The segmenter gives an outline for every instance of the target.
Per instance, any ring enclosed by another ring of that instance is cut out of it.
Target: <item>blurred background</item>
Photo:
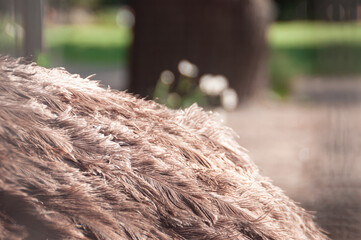
[[[187,107],[196,102],[207,109],[217,112],[219,119],[234,129],[239,136],[238,142],[247,149],[263,175],[268,176],[290,196],[310,211],[316,211],[316,220],[330,235],[331,239],[361,239],[361,125],[360,103],[361,92],[361,0],[150,0],[0,0],[0,54],[28,58],[45,67],[64,67],[70,72],[86,77],[95,74],[92,79],[101,80],[102,86],[131,92],[176,109]]]

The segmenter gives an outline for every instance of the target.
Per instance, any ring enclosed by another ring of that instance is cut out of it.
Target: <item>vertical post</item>
[[[22,55],[26,57],[34,58],[42,49],[43,37],[42,33],[43,23],[43,5],[42,0],[30,0],[32,1],[15,0],[15,6],[16,12],[21,15],[21,23],[23,27],[24,31],[23,42],[23,48]]]

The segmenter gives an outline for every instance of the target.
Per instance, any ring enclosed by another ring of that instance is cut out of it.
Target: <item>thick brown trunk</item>
[[[177,73],[177,64],[185,58],[198,66],[201,74],[208,73],[221,74],[227,77],[232,87],[236,89],[241,99],[254,92],[255,87],[265,80],[265,66],[266,48],[265,31],[270,20],[269,0],[196,0],[137,0],[132,3],[136,16],[135,35],[132,56],[130,91],[145,96],[149,96],[161,72],[167,69]]]
[[[42,0],[37,0],[27,1],[17,0],[14,1],[16,14],[21,16],[21,24],[24,30],[23,43],[21,54],[21,56],[29,57],[34,60],[37,54],[41,53],[42,47],[42,31],[43,33],[42,24],[42,17],[43,13],[42,6],[43,5]]]

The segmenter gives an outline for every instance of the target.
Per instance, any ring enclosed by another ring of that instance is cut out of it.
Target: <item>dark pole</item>
[[[43,15],[43,0],[33,0],[29,1],[17,0],[15,2],[15,10],[17,14],[20,14],[21,19],[21,23],[23,27],[24,31],[23,40],[23,47],[21,55],[27,57],[34,59],[38,53],[42,51],[43,35],[43,19],[42,21]]]

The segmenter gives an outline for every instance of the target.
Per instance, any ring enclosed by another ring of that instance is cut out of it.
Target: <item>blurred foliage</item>
[[[279,21],[300,20],[304,20],[312,18],[311,14],[312,12],[310,8],[310,0],[291,0],[293,1],[287,0],[274,0],[277,15],[276,18]]]
[[[125,4],[128,4],[129,0],[69,0],[65,1],[53,0],[48,0],[47,3],[49,6],[56,7],[60,4],[66,4],[68,8],[76,7],[80,7],[89,9],[93,10],[102,9],[102,8],[116,5],[117,6]]]
[[[100,0],[70,0],[72,1],[68,1],[68,5],[71,7],[75,6],[78,7],[83,7],[92,8],[99,7],[102,1]]]
[[[37,62],[38,65],[44,67],[48,68],[51,67],[51,63],[50,60],[46,54],[42,53],[38,53],[36,56]]]
[[[128,49],[132,40],[132,35],[129,29],[113,26],[88,25],[84,26],[70,25],[65,25],[46,29],[45,36],[49,51],[54,51],[61,52],[65,60],[71,62],[75,61],[89,63],[125,63],[127,58]]]
[[[176,84],[170,83],[166,83],[159,79],[153,93],[153,99],[159,103],[163,104],[173,109],[186,108],[190,106],[194,103],[196,103],[200,106],[204,106],[208,105],[206,96],[200,89],[197,84],[199,80],[195,78],[191,78],[184,76],[180,75],[179,79]]]
[[[358,22],[342,22],[338,23],[334,22],[313,22],[309,21],[301,22],[294,21],[292,22],[277,22],[272,25],[268,34],[271,47],[291,47],[295,48],[306,47],[320,47],[338,45],[355,45],[359,47],[361,46],[361,28]]]
[[[15,55],[16,51],[16,47],[22,43],[17,40],[22,34],[23,36],[23,30],[20,25],[16,24],[11,14],[11,10],[7,4],[5,4],[5,6],[3,1],[1,5],[0,3],[0,53],[3,54],[10,54]]]
[[[46,27],[44,35],[47,51],[43,54],[51,58],[52,53],[56,52],[61,54],[65,61],[70,62],[74,62],[104,64],[125,64],[127,61],[129,48],[133,37],[131,29],[129,27],[116,24],[116,17],[117,9],[105,9],[96,13],[94,22],[90,24],[76,25],[54,25]]]
[[[3,54],[8,54],[12,53],[10,50],[15,48],[14,37],[13,37],[6,33],[5,26],[1,24],[0,25],[0,52]]]
[[[313,22],[283,22],[273,24],[268,34],[270,46],[270,57],[269,64],[272,90],[282,97],[287,96],[292,80],[296,77],[302,75],[357,75],[361,74],[361,27],[356,23],[335,23]]]
[[[105,25],[116,26],[116,16],[119,9],[120,8],[114,7],[110,7],[112,8],[103,8],[100,10],[95,11],[95,14],[94,23],[98,25]]]

